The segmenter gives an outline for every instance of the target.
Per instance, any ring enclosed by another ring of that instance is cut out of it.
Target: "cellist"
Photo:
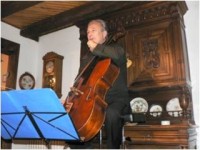
[[[111,87],[107,93],[105,98],[106,102],[108,105],[106,109],[106,116],[104,124],[105,124],[106,138],[107,139],[106,144],[108,149],[119,149],[122,141],[122,132],[123,122],[120,116],[125,114],[123,113],[129,113],[129,108],[130,106],[128,98],[127,78],[126,67],[126,55],[124,50],[119,44],[115,43],[110,43],[109,45],[105,44],[107,39],[108,39],[108,29],[106,24],[104,20],[96,19],[98,20],[93,20],[88,23],[87,32],[87,37],[88,39],[87,44],[89,48],[90,53],[89,53],[81,59],[79,73],[94,55],[103,58],[111,58],[114,63],[115,64],[119,67],[120,71],[120,72],[112,87]],[[93,148],[91,147],[84,147],[87,148]],[[124,111],[127,110],[127,112]]]

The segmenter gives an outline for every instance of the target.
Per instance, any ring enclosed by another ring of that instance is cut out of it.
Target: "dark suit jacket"
[[[106,95],[106,102],[109,104],[115,102],[121,102],[129,105],[128,95],[127,80],[126,60],[126,55],[124,50],[120,45],[115,43],[116,44],[104,45],[106,44],[97,45],[97,46],[92,53],[90,52],[85,56],[81,59],[80,69],[79,72],[81,72],[81,71],[90,60],[95,56],[97,56],[101,58],[111,58],[111,59],[115,65],[119,67],[120,71],[118,78],[116,80],[113,85],[109,90]]]

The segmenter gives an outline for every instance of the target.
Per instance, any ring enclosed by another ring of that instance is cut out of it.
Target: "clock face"
[[[48,61],[45,67],[46,67],[46,72],[48,73],[52,73],[54,69],[54,62],[52,61]]]
[[[21,89],[33,89],[35,85],[35,81],[34,77],[30,74],[29,73],[26,73],[22,74],[22,75],[19,80],[19,84]]]

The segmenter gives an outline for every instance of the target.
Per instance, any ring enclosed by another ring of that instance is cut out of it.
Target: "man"
[[[89,22],[87,29],[87,36],[88,40],[87,44],[91,53],[87,53],[89,54],[81,59],[80,72],[84,67],[87,64],[93,55],[98,56],[102,58],[111,58],[114,64],[116,64],[118,68],[119,66],[120,72],[118,76],[118,77],[111,88],[109,90],[106,95],[106,99],[105,99],[108,105],[107,109],[106,110],[105,127],[107,143],[107,148],[114,149],[119,149],[122,139],[122,132],[123,122],[121,118],[121,117],[125,112],[126,114],[125,110],[129,110],[129,104],[128,95],[127,82],[126,77],[127,79],[126,68],[126,57],[124,49],[122,47],[115,43],[110,44],[106,44],[107,36],[108,38],[108,33],[106,24],[103,20],[97,19],[99,20],[93,20]]]

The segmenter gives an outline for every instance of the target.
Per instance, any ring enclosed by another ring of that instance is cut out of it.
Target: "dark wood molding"
[[[38,41],[40,36],[53,32],[69,27],[73,25],[81,26],[82,23],[87,23],[89,19],[90,20],[96,18],[100,18],[103,16],[110,16],[110,14],[114,14],[119,11],[123,9],[126,13],[126,10],[131,8],[133,11],[129,14],[128,15],[120,14],[120,17],[115,17],[114,22],[117,21],[125,21],[122,23],[126,26],[132,25],[140,22],[140,21],[144,21],[144,17],[152,17],[149,15],[156,15],[155,11],[156,12],[161,10],[160,8],[155,10],[154,9],[143,12],[141,11],[147,8],[145,7],[151,7],[159,4],[161,2],[155,1],[92,1],[81,6],[61,13],[54,16],[49,17],[45,19],[34,23],[22,29],[21,28],[20,35],[21,35],[28,38]],[[1,17],[4,18],[14,13],[25,9],[38,4],[42,2],[43,1],[31,1],[27,2],[19,1],[2,1],[1,4],[2,12]],[[177,4],[181,6],[179,12],[184,13],[186,5],[183,3],[185,2],[181,2]],[[136,17],[133,23],[129,18],[133,15],[137,16]],[[176,12],[173,12],[177,9],[172,9],[173,13],[176,14]],[[141,19],[138,22],[137,19]],[[135,13],[135,12],[140,12],[136,14]],[[152,18],[147,18],[146,20]]]
[[[104,2],[96,1],[97,2],[92,2],[82,6],[83,7],[76,8],[72,10],[64,12],[55,16],[51,17],[48,18],[48,19],[37,22],[21,30],[20,34],[25,37],[38,41],[40,36],[68,27],[69,27],[82,21],[92,19],[99,16],[113,12],[130,7],[134,5],[136,5],[144,3],[144,2],[130,2],[124,1],[126,2],[112,1],[108,1]]]
[[[42,2],[40,1],[30,1],[26,2],[22,1],[1,1],[1,18],[3,18],[8,16],[16,12],[27,8],[37,4]]]
[[[19,58],[20,44],[14,42],[1,38],[1,53],[4,54],[8,55],[9,57],[8,71],[9,73],[8,80],[6,82],[6,87],[9,87],[5,90],[16,89],[17,78],[18,62]]]

